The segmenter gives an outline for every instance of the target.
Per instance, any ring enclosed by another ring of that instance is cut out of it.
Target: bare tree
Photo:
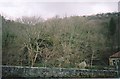
[[[16,19],[17,22],[20,22],[25,24],[34,25],[36,24],[44,21],[41,17],[31,16],[33,17],[22,16],[24,17]]]

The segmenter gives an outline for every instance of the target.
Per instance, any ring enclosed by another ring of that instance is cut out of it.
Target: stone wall
[[[114,78],[112,77],[117,77],[117,72],[113,70],[95,70],[85,69],[69,68],[52,68],[36,67],[30,67],[14,66],[2,66],[2,76],[5,77],[76,77],[83,78],[96,77],[101,78],[99,77],[104,77],[108,78],[109,77]]]

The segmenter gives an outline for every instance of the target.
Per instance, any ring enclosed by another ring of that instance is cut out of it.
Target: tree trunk
[[[38,55],[38,53],[36,53],[34,58],[32,60],[32,65],[31,66],[33,67],[35,63],[36,59]]]

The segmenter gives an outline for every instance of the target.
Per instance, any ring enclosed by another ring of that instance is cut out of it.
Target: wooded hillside
[[[113,52],[115,52],[120,50],[120,24],[119,26],[120,20],[120,13],[108,13],[104,14],[100,14],[88,16],[73,16],[60,18],[59,16],[56,16],[52,18],[45,20],[39,17],[34,17],[36,16],[30,17],[24,17],[14,20],[6,20],[2,15],[2,53],[3,57],[2,61],[3,65],[10,65],[33,66],[37,66],[58,67],[79,67],[79,63],[85,61],[90,64],[92,64],[93,59],[98,59],[102,62],[98,62],[102,65],[107,65],[107,60],[111,54],[112,56]]]

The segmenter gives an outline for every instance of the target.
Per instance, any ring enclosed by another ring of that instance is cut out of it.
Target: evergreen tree
[[[109,25],[109,29],[108,27],[109,31],[109,35],[111,36],[114,36],[116,29],[116,23],[113,17],[110,19]]]

